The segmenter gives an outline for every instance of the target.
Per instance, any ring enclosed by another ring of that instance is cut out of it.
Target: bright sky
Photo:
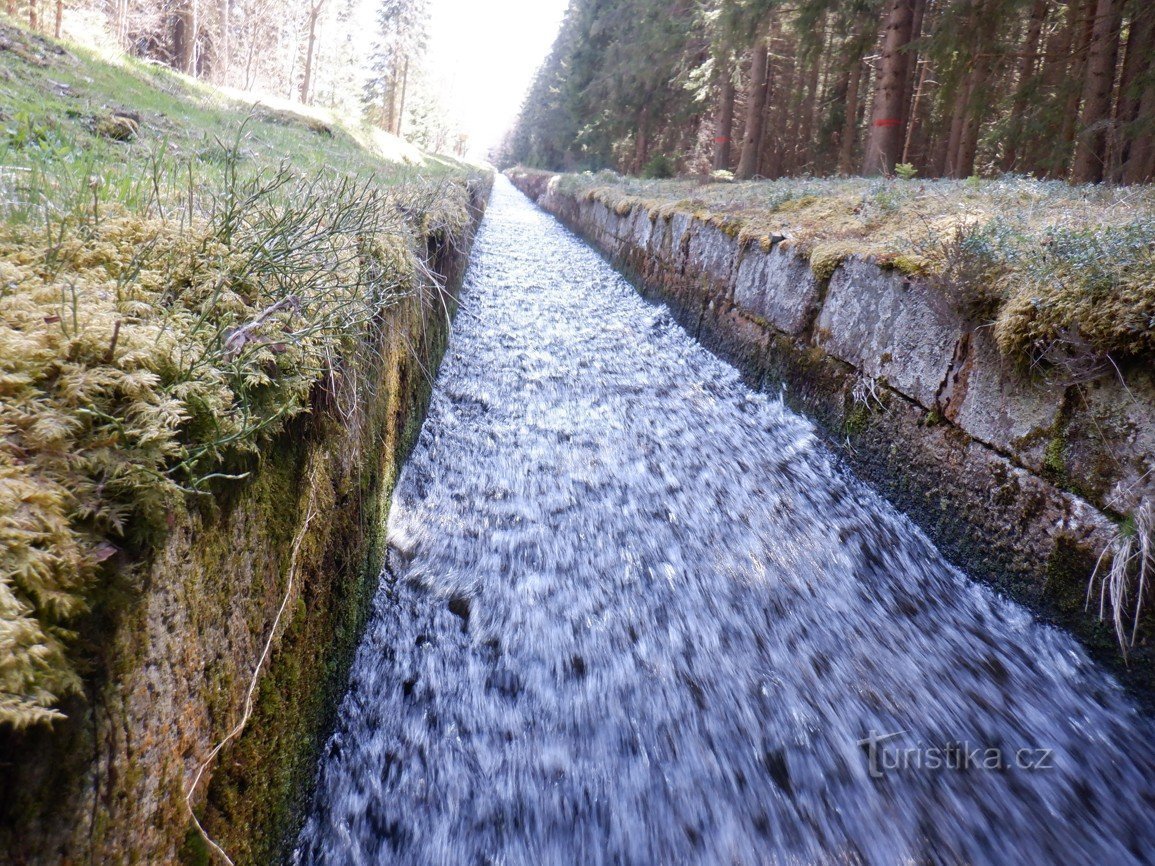
[[[483,157],[513,123],[535,72],[546,56],[556,36],[568,0],[432,0],[432,17],[428,60],[431,72],[444,83],[446,108],[459,118],[470,139],[471,156]]]

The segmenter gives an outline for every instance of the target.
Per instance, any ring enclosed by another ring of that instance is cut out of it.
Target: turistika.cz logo
[[[1053,749],[1033,748],[1006,749],[1001,747],[975,746],[965,741],[954,741],[941,745],[928,746],[923,744],[905,745],[898,739],[910,732],[906,731],[882,733],[872,729],[857,743],[866,753],[870,778],[881,778],[888,772],[958,770],[994,771],[1017,770],[1038,771],[1053,768]]]

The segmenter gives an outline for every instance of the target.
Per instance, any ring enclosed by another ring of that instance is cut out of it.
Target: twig
[[[304,523],[294,539],[285,593],[246,691],[243,713],[239,721],[222,740],[218,742],[198,768],[185,795],[185,804],[191,820],[204,841],[228,866],[235,866],[234,862],[217,842],[211,838],[196,816],[192,800],[207,769],[228,743],[240,735],[245,728],[253,712],[254,696],[262,671],[269,657],[282,618],[294,589],[299,551],[311,523],[317,512],[315,508],[317,487],[316,482],[317,469],[311,475],[309,502]]]

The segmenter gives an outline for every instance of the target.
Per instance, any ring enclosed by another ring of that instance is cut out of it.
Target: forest
[[[435,151],[462,151],[466,142],[439,100],[439,91],[424,61],[429,35],[430,0],[115,0],[5,0],[7,16],[40,33],[85,44],[103,43],[110,49],[175,69],[212,85],[336,109],[343,116],[360,116],[393,134],[402,134],[416,145]]]
[[[962,178],[1006,172],[1079,182],[1138,183],[1155,174],[1155,4],[1147,0],[699,0],[573,0],[554,48],[536,76],[517,125],[504,143],[501,162],[553,169],[612,169],[654,177],[724,171],[739,178],[900,173],[905,176]]]

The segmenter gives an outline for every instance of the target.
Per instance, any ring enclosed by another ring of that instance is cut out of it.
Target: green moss
[[[187,866],[213,866],[213,855],[203,837],[190,820],[189,825],[178,853],[181,863]]]
[[[829,281],[837,269],[848,257],[849,253],[841,248],[825,247],[814,250],[810,257],[810,266],[815,278],[821,282]]]
[[[844,423],[844,429],[847,434],[853,437],[856,437],[865,431],[869,425],[871,413],[868,407],[864,404],[858,403],[853,406],[847,414]]]
[[[1066,460],[1066,448],[1065,443],[1061,435],[1055,435],[1048,443],[1044,451],[1042,463],[1043,469],[1055,480],[1060,481],[1065,480],[1067,475]]]

